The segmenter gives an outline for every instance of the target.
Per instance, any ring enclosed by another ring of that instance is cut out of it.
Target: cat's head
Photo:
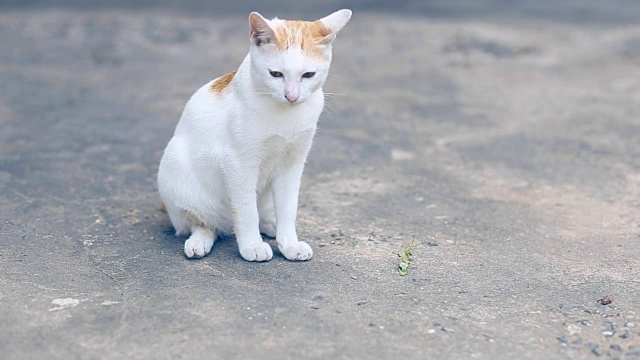
[[[261,94],[271,95],[276,100],[285,103],[297,104],[305,101],[312,93],[321,88],[327,78],[332,56],[331,45],[338,31],[350,20],[352,11],[343,9],[314,22],[302,21],[293,21],[276,19],[268,20],[255,12],[250,15],[249,19],[251,31],[251,75],[257,90]]]

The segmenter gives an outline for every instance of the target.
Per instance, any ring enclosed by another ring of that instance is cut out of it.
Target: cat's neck
[[[254,81],[251,75],[251,57],[249,53],[243,60],[234,77],[234,81],[232,83],[233,89],[236,95],[244,102],[254,99],[258,95],[258,91]]]

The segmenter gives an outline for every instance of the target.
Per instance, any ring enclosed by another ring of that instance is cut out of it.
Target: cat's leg
[[[191,229],[191,236],[185,241],[184,248],[184,253],[189,258],[201,258],[207,255],[210,251],[215,241],[217,236],[216,232],[206,225],[194,215],[188,211],[183,211],[183,217],[189,221]]]
[[[298,195],[306,154],[290,168],[286,171],[274,179],[273,188],[276,216],[278,226],[276,230],[277,234],[276,239],[280,251],[288,260],[297,261],[309,260],[313,256],[313,252],[310,246],[306,243],[298,240],[295,225],[297,213],[298,199]]]
[[[233,216],[234,230],[240,253],[243,258],[248,261],[269,261],[273,256],[273,252],[269,244],[263,241],[259,229],[259,219],[256,190],[258,174],[258,166],[247,166],[245,162],[237,161],[234,163],[230,161],[224,169],[224,175]]]
[[[258,199],[258,203],[259,219],[260,224],[259,228],[261,233],[271,238],[276,238],[276,224],[275,209],[273,197],[273,193],[271,187],[267,187],[260,195]]]

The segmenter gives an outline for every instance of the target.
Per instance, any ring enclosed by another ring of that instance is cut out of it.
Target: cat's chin
[[[308,98],[305,98],[299,99],[293,103],[283,98],[276,98],[276,101],[283,106],[286,106],[293,107],[300,104],[304,103]]]

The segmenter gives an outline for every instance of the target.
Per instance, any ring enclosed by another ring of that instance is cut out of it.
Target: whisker
[[[329,105],[330,104],[325,103],[325,106],[331,110],[335,113],[337,113],[337,112],[334,108]],[[327,113],[332,117],[332,120],[333,118],[330,112]]]
[[[331,112],[329,111],[325,111],[326,115],[327,113],[328,115],[329,116],[331,120],[334,120],[334,118]]]

